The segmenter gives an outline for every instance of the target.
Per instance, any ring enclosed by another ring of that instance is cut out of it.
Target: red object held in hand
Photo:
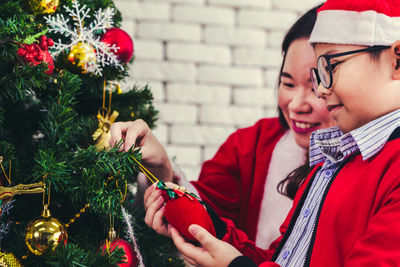
[[[198,199],[189,194],[185,193],[179,191],[176,198],[170,198],[166,192],[162,189],[159,190],[163,190],[163,197],[166,202],[164,215],[169,224],[173,225],[187,240],[194,241],[198,241],[188,232],[188,227],[193,224],[196,224],[204,228],[214,236],[216,236],[215,228],[209,215],[204,206],[200,203]],[[176,192],[178,190],[173,190]]]

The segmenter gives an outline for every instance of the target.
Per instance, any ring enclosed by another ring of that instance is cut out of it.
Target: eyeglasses
[[[345,61],[341,61],[336,63],[331,64],[330,59],[343,56],[357,53],[374,51],[389,48],[386,46],[374,46],[368,48],[349,51],[330,55],[322,55],[318,57],[317,64],[317,68],[311,68],[310,73],[314,93],[318,96],[317,90],[320,83],[327,89],[331,89],[333,81],[333,76],[332,72],[335,67]]]

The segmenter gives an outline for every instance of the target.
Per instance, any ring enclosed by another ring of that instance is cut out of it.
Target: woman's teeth
[[[318,125],[316,124],[306,123],[298,122],[294,122],[295,126],[298,128],[303,129],[307,129],[312,128]]]

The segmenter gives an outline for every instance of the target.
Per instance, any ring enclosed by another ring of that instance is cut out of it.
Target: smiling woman
[[[305,149],[309,147],[310,134],[317,129],[327,128],[336,124],[332,120],[323,100],[317,98],[313,91],[313,86],[310,79],[309,70],[316,66],[315,59],[315,55],[313,49],[309,43],[307,38],[303,38],[295,41],[291,44],[287,52],[286,57],[281,74],[281,80],[278,93],[278,104],[283,115],[289,127],[293,132],[297,144]]]

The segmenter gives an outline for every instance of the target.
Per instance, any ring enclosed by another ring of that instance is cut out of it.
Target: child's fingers
[[[197,262],[201,262],[202,257],[204,259],[207,257],[205,257],[203,248],[201,248],[197,247],[192,244],[185,241],[184,239],[174,227],[170,226],[169,227],[170,233],[175,245],[179,251],[183,254],[183,256],[188,258],[197,263]]]
[[[188,262],[190,264],[194,266],[198,266],[198,263],[193,260],[190,258],[186,256],[183,256],[184,260]]]
[[[158,233],[169,236],[169,234],[166,223],[165,223],[164,219],[165,205],[164,205],[157,211],[156,212],[153,219],[153,224],[154,228]]]
[[[128,151],[131,147],[136,145],[141,146],[143,145],[145,136],[147,135],[150,130],[146,123],[142,120],[139,119],[134,121],[130,123],[126,130],[126,135],[125,150]]]
[[[144,199],[144,207],[147,212],[148,207],[158,198],[161,196],[161,190],[152,190],[152,191],[149,195],[145,201]]]
[[[206,230],[198,225],[194,224],[193,224],[189,226],[189,231],[196,239],[196,240],[200,242],[204,248],[208,251],[212,251],[214,247],[218,244],[220,240],[216,238]]]
[[[155,183],[153,184],[147,188],[144,194],[144,204],[146,204],[150,195],[156,190],[156,185]]]
[[[109,142],[110,146],[112,147],[122,139],[122,132],[124,131],[125,127],[124,128],[125,123],[123,122],[115,122],[117,123],[113,123],[110,128],[111,138]]]
[[[149,205],[146,211],[145,217],[144,219],[146,224],[150,227],[154,229],[154,218],[155,214],[162,206],[164,201],[162,197],[160,195],[158,198]]]

